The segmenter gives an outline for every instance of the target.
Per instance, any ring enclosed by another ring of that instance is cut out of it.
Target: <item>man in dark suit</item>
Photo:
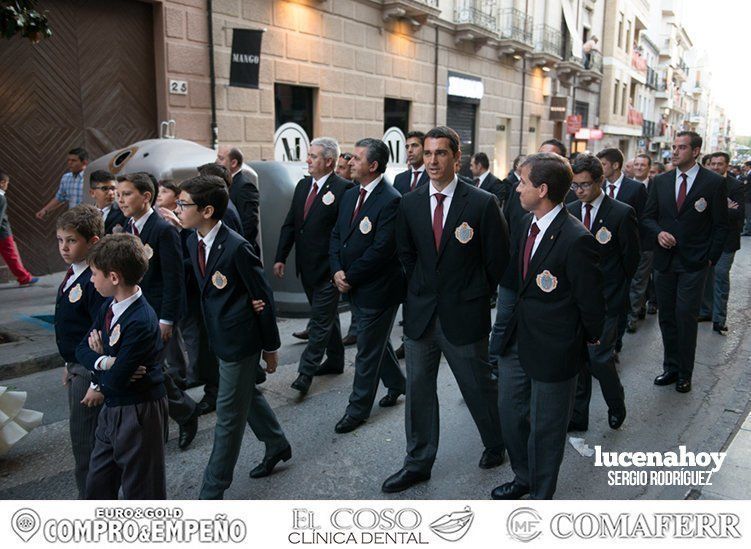
[[[711,154],[709,164],[711,170],[725,178],[728,206],[728,233],[722,254],[716,265],[709,268],[705,285],[704,298],[700,312],[699,321],[706,320],[713,320],[713,330],[721,335],[725,335],[727,331],[727,306],[730,289],[730,271],[732,267],[735,254],[740,248],[740,237],[745,217],[745,191],[742,183],[728,174],[728,169],[730,158],[726,152],[716,152]]]
[[[655,281],[659,310],[659,321],[664,348],[663,373],[654,378],[656,386],[676,383],[676,390],[683,393],[690,392],[696,345],[698,315],[707,267],[716,264],[722,253],[728,230],[728,207],[725,181],[722,177],[699,166],[695,161],[701,152],[702,140],[698,134],[690,132],[677,132],[673,145],[673,164],[676,168],[655,178],[651,186],[642,225],[656,242],[654,259]]]
[[[221,164],[211,163],[207,163],[197,168],[200,175],[211,176],[215,176],[221,178],[225,183],[229,192],[231,192],[232,184],[232,178],[229,172],[225,166]],[[222,221],[224,225],[238,233],[239,235],[244,237],[244,230],[242,221],[238,210],[230,198],[227,205],[227,209],[222,217]]]
[[[223,165],[229,172],[232,178],[232,184],[230,190],[230,199],[237,209],[239,213],[243,228],[243,236],[250,244],[257,256],[262,259],[260,220],[260,195],[255,176],[250,172],[243,169],[244,156],[240,149],[234,147],[220,146],[217,155],[217,163]]]
[[[501,351],[501,345],[506,327],[512,315],[517,295],[517,274],[515,265],[510,261],[498,285],[498,295],[496,303],[496,317],[492,327],[489,343],[489,360],[496,373]],[[527,155],[519,155],[514,159],[509,176],[501,183],[508,188],[506,201],[503,205],[502,210],[509,232],[510,258],[515,255],[522,226],[523,217],[528,213],[521,206],[516,188],[520,180],[518,171],[520,163],[525,159]]]
[[[489,171],[489,160],[488,155],[482,152],[478,152],[471,157],[470,166],[470,171],[473,177],[473,185],[494,195],[498,201],[502,209],[508,197],[509,187],[506,185]]]
[[[286,260],[294,245],[296,252],[296,275],[300,277],[311,308],[307,345],[301,356],[298,370],[299,376],[290,386],[305,395],[309,389],[314,375],[341,374],[344,368],[344,351],[338,314],[339,292],[332,284],[328,258],[330,236],[337,217],[344,192],[352,187],[352,183],[332,173],[339,154],[339,145],[334,139],[324,137],[312,140],[307,157],[309,176],[302,179],[297,184],[287,216],[281,228],[273,272],[279,278],[284,278]],[[322,364],[324,352],[328,357]]]
[[[619,312],[629,290],[629,282],[635,271],[639,260],[639,237],[638,222],[633,208],[606,195],[602,189],[603,177],[602,163],[595,156],[581,153],[572,163],[573,177],[572,186],[579,200],[567,206],[570,213],[581,220],[583,224],[595,237],[600,255],[600,267],[603,274],[604,291],[607,313],[598,344],[588,346],[588,370],[580,371],[573,414],[568,430],[583,431],[588,430],[589,412],[593,376],[599,381],[604,398],[608,406],[608,424],[613,429],[618,429],[625,419],[626,411],[623,388],[616,369],[614,351],[617,334]]]
[[[525,219],[516,260],[519,286],[519,294],[512,319],[505,332],[499,375],[499,406],[504,439],[515,476],[514,480],[496,487],[492,492],[493,499],[517,499],[528,493],[535,499],[551,499],[555,491],[559,468],[563,457],[567,428],[572,412],[578,375],[587,359],[586,344],[597,344],[604,328],[605,308],[597,242],[581,223],[568,213],[562,203],[571,184],[573,175],[567,161],[555,153],[539,153],[528,157],[521,165],[521,181],[517,187],[522,207],[531,212]]]
[[[330,267],[335,285],[341,294],[348,294],[358,322],[357,353],[355,360],[355,376],[347,410],[334,429],[339,434],[353,431],[369,418],[380,376],[383,380],[394,403],[399,395],[405,393],[405,380],[390,342],[390,335],[396,313],[404,293],[404,275],[396,253],[395,220],[400,194],[383,179],[389,156],[389,149],[381,140],[366,138],[357,142],[351,159],[352,175],[360,185],[345,192],[331,236],[329,252]]]
[[[394,187],[402,195],[412,191],[421,186],[428,183],[429,178],[423,162],[423,149],[424,133],[419,131],[409,131],[406,137],[407,162],[409,169],[396,175],[394,179]]]
[[[615,148],[606,148],[597,153],[597,157],[601,162],[604,174],[603,189],[609,197],[630,205],[634,210],[639,221],[642,217],[647,198],[647,189],[645,185],[626,177],[623,171],[624,157],[622,152]],[[639,295],[635,299],[640,303],[639,309],[643,308],[643,302],[646,295],[647,285],[651,271],[651,240],[644,236],[642,246],[645,254],[640,259],[640,264],[636,274],[637,278],[635,283],[630,281],[629,285],[636,284],[639,290]],[[642,318],[640,310],[629,319],[628,312],[631,308],[629,295],[626,295],[619,316],[618,331],[615,349],[617,354],[621,352],[623,334],[628,329],[631,333],[636,330],[637,313]]]
[[[402,198],[397,221],[397,241],[400,259],[406,271],[408,284],[404,328],[408,386],[406,419],[407,453],[403,468],[385,481],[381,489],[388,493],[399,492],[429,479],[438,448],[439,430],[438,403],[436,382],[441,354],[445,356],[483,441],[485,448],[479,464],[482,469],[500,466],[505,456],[497,408],[494,404],[497,393],[491,379],[487,355],[490,320],[490,297],[508,262],[508,241],[506,225],[494,196],[458,179],[454,171],[461,157],[459,136],[448,127],[436,127],[426,134],[423,152],[431,182]]]

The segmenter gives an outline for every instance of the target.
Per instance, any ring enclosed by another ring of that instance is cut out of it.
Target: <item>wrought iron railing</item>
[[[536,37],[535,44],[536,49],[540,52],[561,57],[562,43],[562,37],[561,32],[550,26],[544,24],[537,26],[535,34]]]
[[[642,127],[642,133],[643,137],[651,138],[657,135],[658,128],[656,122],[648,120],[644,120]]]
[[[458,24],[471,24],[492,32],[498,32],[498,22],[495,14],[496,12],[494,0],[459,0],[455,9],[454,22]]]
[[[588,53],[584,53],[584,65],[585,69],[597,72],[602,73],[603,62],[603,58],[601,52],[593,50]]]
[[[531,45],[533,44],[533,17],[527,15],[522,11],[514,8],[502,9],[499,15],[499,31],[501,38],[515,40],[519,42]]]

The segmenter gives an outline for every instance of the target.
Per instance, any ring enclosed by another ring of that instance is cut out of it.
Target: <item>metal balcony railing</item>
[[[588,53],[584,53],[584,65],[585,69],[594,71],[602,73],[603,62],[603,58],[601,52],[593,50]]]
[[[657,125],[654,121],[644,120],[642,127],[642,131],[643,137],[650,138],[656,136],[658,129]]]
[[[561,32],[550,26],[544,24],[537,26],[535,33],[536,38],[535,42],[535,46],[538,51],[547,54],[562,57],[562,37]]]
[[[630,125],[635,125],[642,126],[644,121],[642,113],[635,108],[629,107],[627,115],[627,123]]]
[[[659,91],[660,81],[660,77],[659,73],[649,66],[647,66],[646,81],[646,85],[651,88]]]
[[[494,0],[458,0],[454,16],[454,22],[458,24],[470,24],[485,29],[494,33],[498,31],[497,26],[496,9]]]
[[[511,8],[501,10],[499,17],[499,31],[501,38],[514,40],[529,45],[533,45],[533,30],[532,26],[533,20],[531,16],[526,15],[522,10]]]

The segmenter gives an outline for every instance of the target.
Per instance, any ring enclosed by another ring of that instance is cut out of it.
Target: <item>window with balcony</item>
[[[455,23],[460,24],[470,24],[493,32],[497,32],[496,5],[495,0],[457,0],[454,19]]]
[[[613,96],[613,105],[612,110],[613,114],[617,115],[620,109],[619,106],[619,101],[620,93],[619,95],[620,88],[619,81],[616,79],[614,83]]]
[[[617,47],[623,49],[624,35],[623,37],[624,25],[624,17],[622,13],[619,13],[617,17]]]

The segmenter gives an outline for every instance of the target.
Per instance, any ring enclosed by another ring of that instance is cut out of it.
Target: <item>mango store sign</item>
[[[281,162],[300,162],[306,160],[310,143],[309,139],[304,129],[296,123],[289,122],[281,125],[276,131],[274,138],[274,160]]]

